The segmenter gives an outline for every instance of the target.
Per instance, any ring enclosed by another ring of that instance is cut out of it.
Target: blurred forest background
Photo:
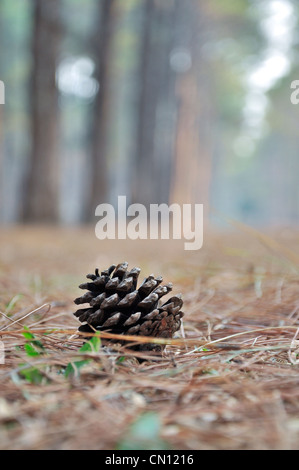
[[[224,214],[255,226],[295,226],[299,219],[299,137],[298,128],[299,106],[291,104],[291,82],[299,77],[299,3],[289,0],[0,0],[0,79],[5,83],[5,104],[0,106],[0,220],[2,224],[26,222],[77,224],[95,221],[95,206],[103,202],[116,203],[118,195],[126,195],[128,203],[203,203],[207,215],[211,207]]]

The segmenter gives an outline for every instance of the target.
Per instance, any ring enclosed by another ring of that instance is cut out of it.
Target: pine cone
[[[99,270],[95,269],[95,274],[89,274],[85,276],[92,281],[80,285],[79,288],[87,290],[85,294],[75,299],[76,305],[88,303],[89,307],[77,310],[74,314],[82,324],[79,328],[80,332],[94,332],[94,330],[108,331],[117,334],[135,335],[165,338],[172,338],[174,334],[180,327],[182,314],[181,309],[183,302],[180,295],[172,297],[162,304],[160,300],[163,296],[172,290],[172,284],[160,285],[163,280],[162,276],[156,277],[149,275],[137,289],[137,282],[140,270],[137,266],[127,272],[128,263],[124,262],[117,266],[113,265],[99,274]],[[164,346],[159,345],[139,343],[134,349],[141,350],[162,350]]]

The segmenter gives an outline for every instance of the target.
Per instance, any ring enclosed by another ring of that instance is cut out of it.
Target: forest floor
[[[299,233],[288,229],[263,234],[241,226],[230,231],[206,233],[203,248],[198,251],[183,251],[183,241],[98,241],[92,227],[73,229],[18,227],[0,230],[0,339],[5,352],[0,368],[0,449],[179,449],[186,450],[209,449],[299,449],[299,256],[298,249]],[[163,276],[165,282],[174,282],[173,294],[182,293],[184,304],[183,327],[176,338],[166,348],[162,356],[149,357],[141,363],[128,348],[118,345],[108,351],[93,341],[93,350],[79,351],[84,341],[76,333],[79,323],[72,313],[77,309],[72,300],[83,292],[77,288],[88,273],[124,261],[141,268],[141,279],[152,273]]]

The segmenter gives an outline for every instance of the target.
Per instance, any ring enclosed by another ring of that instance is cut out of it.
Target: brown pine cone
[[[82,324],[79,328],[80,332],[93,332],[97,330],[118,334],[146,336],[164,338],[172,338],[174,334],[180,327],[183,314],[181,310],[183,303],[181,295],[173,296],[164,303],[159,299],[172,290],[172,284],[160,285],[164,278],[149,275],[137,289],[137,282],[140,270],[137,266],[127,272],[128,262],[117,265],[113,265],[99,274],[99,270],[95,269],[95,274],[89,274],[85,276],[92,282],[87,282],[78,286],[88,291],[80,297],[76,298],[74,302],[78,305],[88,303],[88,307],[77,310],[74,314]],[[140,343],[133,349],[144,350],[162,350],[164,346],[151,343]]]

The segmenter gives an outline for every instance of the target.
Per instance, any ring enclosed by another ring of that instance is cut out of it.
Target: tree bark
[[[140,49],[140,73],[139,107],[137,114],[137,140],[135,182],[133,189],[133,199],[137,202],[147,206],[153,203],[168,203],[171,178],[173,156],[175,141],[176,119],[175,74],[170,65],[170,57],[174,44],[175,34],[174,23],[178,6],[178,0],[166,2],[154,0],[145,0],[143,17],[144,23]]]
[[[202,35],[204,28],[204,22],[201,17],[200,3],[196,4],[183,1],[179,3],[176,27],[177,33],[177,46],[190,55],[190,67],[178,74],[176,82],[176,92],[178,107],[175,153],[174,157],[175,161],[170,194],[170,202],[182,204],[187,203],[191,204],[200,203],[204,204],[204,216],[207,217],[209,210],[212,152],[212,137],[211,133],[212,107],[209,101],[211,96],[209,80],[207,75],[206,66],[203,61],[200,47],[203,42]]]
[[[60,40],[60,19],[59,15],[60,5],[60,0],[34,0],[34,19],[32,48],[33,64],[31,80],[31,118],[32,148],[29,162],[27,183],[25,187],[24,208],[23,212],[24,220],[28,222],[57,222],[59,215],[59,184],[58,151],[58,92],[55,77]]]
[[[151,188],[151,184],[153,184],[152,171],[153,137],[153,132],[155,108],[155,98],[153,86],[152,47],[151,43],[152,35],[153,19],[155,11],[155,5],[154,0],[145,0],[143,19],[144,24],[140,50],[140,73],[139,71],[140,80],[139,103],[137,113],[137,137],[136,156],[135,179],[132,190],[132,200],[147,205],[150,201],[152,192]]]
[[[109,75],[110,63],[111,43],[113,35],[114,17],[114,10],[115,0],[104,0],[98,3],[98,18],[97,33],[95,38],[94,47],[96,66],[95,78],[99,81],[99,90],[96,97],[94,106],[91,155],[91,167],[92,171],[91,178],[90,201],[88,205],[87,214],[88,219],[91,220],[94,216],[97,205],[107,201],[108,197],[107,151],[109,123],[109,97],[110,93],[109,86]]]

